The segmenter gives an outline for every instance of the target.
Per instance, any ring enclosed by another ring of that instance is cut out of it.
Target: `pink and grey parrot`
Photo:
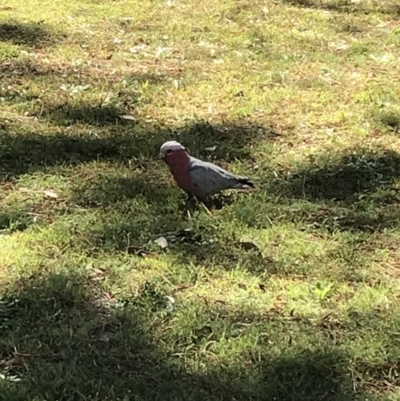
[[[178,186],[190,196],[194,195],[198,199],[204,202],[208,197],[218,193],[223,190],[228,189],[248,189],[256,187],[247,177],[237,176],[212,163],[203,161],[190,156],[179,142],[173,141],[167,141],[161,147],[159,156],[169,167],[170,171]]]

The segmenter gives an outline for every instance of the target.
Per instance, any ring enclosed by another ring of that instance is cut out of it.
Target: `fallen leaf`
[[[59,197],[58,194],[53,191],[49,190],[45,190],[44,192],[44,196],[46,197],[55,199]]]
[[[0,379],[5,380],[7,380],[11,382],[19,382],[23,379],[16,377],[18,376],[12,375],[5,375],[2,373],[0,373]]]
[[[182,291],[190,287],[189,286],[188,284],[179,284],[175,286],[175,290],[178,291]]]
[[[337,50],[345,50],[349,48],[349,45],[346,43],[342,41],[340,42],[329,42],[328,45],[329,47],[334,49]]]
[[[158,244],[162,249],[164,249],[168,247],[168,243],[166,238],[165,237],[161,237],[157,239],[154,242]]]
[[[32,191],[28,188],[22,187],[18,189],[20,193],[21,192],[24,193],[28,193]]]
[[[94,280],[100,280],[104,279],[104,277],[108,274],[106,270],[102,268],[93,268],[93,269],[90,274],[90,277]]]
[[[173,304],[175,303],[175,299],[171,296],[165,296],[165,298],[169,303]]]
[[[127,120],[135,121],[136,120],[133,116],[129,115],[121,115],[120,118]]]
[[[143,50],[144,50],[146,46],[144,45],[138,45],[133,47],[132,47],[129,49],[131,53],[135,53],[134,54],[138,53]]]
[[[176,301],[175,300],[172,296],[165,296],[166,304],[166,309],[171,312],[174,310],[174,305]]]

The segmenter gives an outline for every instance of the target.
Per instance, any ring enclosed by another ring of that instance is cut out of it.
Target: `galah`
[[[178,186],[190,196],[194,196],[198,199],[204,202],[208,197],[218,193],[223,190],[228,189],[247,189],[254,188],[254,184],[247,177],[237,176],[212,163],[200,160],[189,155],[186,150],[179,142],[173,141],[168,141],[161,146],[159,156],[169,167],[171,173]]]

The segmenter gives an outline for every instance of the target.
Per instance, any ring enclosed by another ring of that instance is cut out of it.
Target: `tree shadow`
[[[256,124],[247,119],[232,121],[224,121],[218,124],[212,124],[207,121],[198,121],[172,131],[171,139],[179,141],[185,146],[190,154],[196,157],[216,161],[231,162],[237,159],[251,161],[253,158],[253,147],[257,144],[263,141],[270,142],[276,141],[280,136],[272,126]]]
[[[110,74],[90,65],[77,65],[54,63],[43,63],[30,59],[15,59],[8,60],[0,64],[0,70],[3,80],[7,78],[12,79],[14,84],[17,77],[26,80],[36,81],[39,77],[41,86],[48,80],[49,84],[61,79],[64,84],[68,84],[73,83],[77,85],[81,84],[83,85],[87,83],[88,79],[99,79],[104,77],[109,82],[121,81],[117,75]],[[149,72],[124,76],[125,85],[128,87],[140,83],[147,83],[152,85],[163,84],[172,77],[164,73],[156,72]],[[118,94],[128,94],[127,91],[120,90]],[[178,71],[174,76],[179,75],[181,71]],[[48,109],[52,109],[51,104]]]
[[[65,103],[40,110],[40,118],[50,121],[61,127],[73,125],[77,123],[98,127],[103,127],[109,125],[125,125],[129,124],[132,125],[132,121],[128,121],[122,117],[128,113],[115,105],[105,105],[100,103],[91,105],[84,104],[82,105],[73,105],[69,103]]]
[[[271,192],[281,195],[279,213],[286,209],[288,221],[300,221],[311,224],[313,228],[324,228],[330,231],[342,230],[374,232],[397,226],[400,220],[400,210],[397,206],[400,199],[398,180],[400,176],[400,155],[396,152],[377,149],[374,153],[361,148],[348,150],[344,155],[330,154],[321,156],[315,161],[288,174],[283,173],[284,178],[273,180],[270,187]],[[270,212],[273,219],[274,210]]]
[[[20,401],[28,399],[42,400],[101,399],[171,400],[236,400],[333,401],[352,401],[365,390],[349,373],[350,356],[331,341],[321,344],[323,337],[314,339],[307,322],[293,319],[284,323],[279,315],[271,314],[267,320],[240,312],[232,314],[213,308],[205,310],[199,321],[192,319],[190,332],[162,328],[183,323],[182,314],[190,314],[190,310],[169,308],[164,291],[147,282],[133,295],[126,299],[119,299],[103,288],[102,283],[109,271],[93,269],[85,274],[37,274],[20,280],[6,290],[0,304],[0,329],[2,335],[0,345],[1,399]],[[229,364],[222,360],[227,357],[223,353],[207,351],[212,345],[230,338],[232,342],[250,335],[244,323],[249,321],[259,325],[263,322],[264,330],[272,331],[281,342],[282,351],[278,355],[268,344],[267,339],[259,338],[258,356],[254,355],[252,347],[242,344],[242,357]],[[295,329],[290,333],[295,339],[305,341],[303,349],[297,345],[284,345],[288,323],[293,329],[300,324],[301,328]]]
[[[397,152],[389,151],[384,151],[384,153],[366,151],[362,149],[354,149],[348,151],[338,159],[333,155],[329,155],[325,156],[321,167],[321,159],[317,164],[313,164],[290,175],[286,180],[286,184],[287,191],[292,197],[301,198],[314,202],[322,200],[345,201],[351,203],[358,201],[361,195],[376,192],[379,188],[384,187],[391,188],[396,179],[400,177],[400,156]]]
[[[0,41],[7,42],[17,45],[23,45],[35,48],[43,48],[54,44],[62,38],[62,35],[57,34],[43,23],[35,23],[31,22],[27,23],[13,22],[7,23],[0,23]]]
[[[282,0],[283,3],[286,3],[291,5],[314,9],[319,9],[341,13],[356,14],[363,14],[380,13],[389,15],[397,18],[400,17],[400,6],[395,2],[378,2],[374,3],[368,2],[352,2],[345,0]]]
[[[68,106],[70,118],[75,120],[79,119],[96,123],[102,126],[107,125],[106,129],[96,132],[96,136],[88,134],[74,134],[69,130],[62,134],[46,135],[41,135],[34,132],[21,132],[21,127],[17,124],[4,123],[0,125],[0,155],[1,159],[0,176],[8,178],[21,174],[63,164],[73,165],[79,162],[102,161],[111,161],[125,163],[138,163],[142,168],[156,160],[161,163],[158,158],[159,150],[163,142],[170,140],[179,140],[188,150],[191,154],[209,161],[215,161],[224,167],[224,163],[228,163],[237,159],[244,160],[251,158],[253,145],[262,140],[271,141],[275,140],[278,135],[269,127],[252,126],[244,122],[228,122],[220,124],[212,124],[200,121],[191,123],[181,127],[171,128],[163,126],[149,127],[141,126],[132,133],[135,124],[130,121],[121,121],[120,115],[121,111],[113,107],[91,108],[87,105],[82,108],[72,108]],[[117,118],[121,126],[113,126]],[[214,151],[206,150],[213,147]]]

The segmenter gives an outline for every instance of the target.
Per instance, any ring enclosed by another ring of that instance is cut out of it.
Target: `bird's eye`
[[[172,150],[170,149],[168,150],[167,150],[166,154],[171,154],[172,152]]]

